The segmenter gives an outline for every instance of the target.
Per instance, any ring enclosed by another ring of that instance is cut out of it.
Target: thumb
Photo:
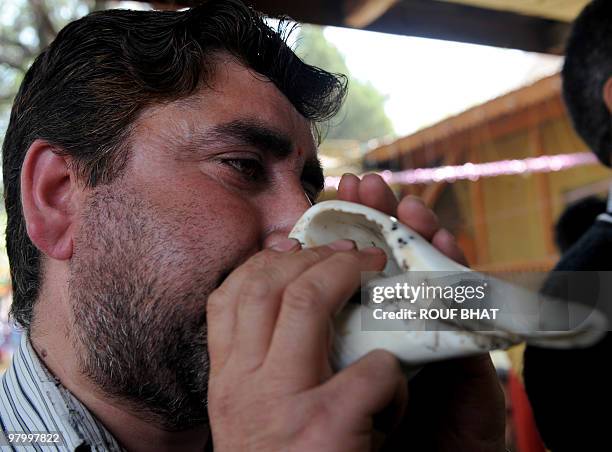
[[[326,392],[325,397],[332,401],[330,405],[344,417],[361,418],[373,418],[378,430],[389,432],[399,423],[405,411],[408,399],[407,383],[396,357],[384,350],[374,350],[336,375],[322,386],[321,390]]]

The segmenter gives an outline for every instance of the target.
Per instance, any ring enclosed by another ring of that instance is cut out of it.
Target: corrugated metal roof
[[[552,98],[560,100],[561,92],[561,79],[559,73],[540,80],[529,86],[516,90],[480,105],[470,108],[464,112],[446,119],[406,137],[400,138],[395,141],[372,150],[365,157],[366,162],[371,164],[388,160],[409,153],[426,145],[449,139],[466,130],[486,126],[492,122],[509,114],[523,110],[533,105],[542,103]]]

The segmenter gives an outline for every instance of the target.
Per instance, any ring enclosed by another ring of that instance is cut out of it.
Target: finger
[[[463,252],[459,247],[453,235],[445,229],[440,229],[435,234],[432,240],[432,244],[444,254],[455,261],[464,265],[468,265],[467,260]]]
[[[306,271],[285,290],[277,324],[266,361],[273,367],[283,369],[287,379],[293,379],[296,386],[303,387],[320,383],[321,363],[327,362],[329,325],[330,320],[359,288],[361,281],[361,273],[365,271],[381,271],[385,264],[386,256],[382,250],[376,248],[368,250],[335,253],[327,259]]]
[[[502,450],[505,428],[505,398],[494,366],[489,354],[451,360],[447,364],[448,368],[440,370],[455,381],[454,394],[449,405],[449,411],[445,420],[462,434],[469,438],[477,438],[481,444],[489,444],[488,450]],[[478,412],[488,412],[487,417],[474,416]],[[446,440],[447,445],[452,442],[448,434]],[[459,435],[452,435],[456,439]]]
[[[397,213],[398,201],[391,189],[383,179],[382,177],[376,174],[368,174],[363,177],[359,185],[359,202],[367,206],[378,210],[390,215],[396,216]]]
[[[462,441],[471,439],[494,440],[503,436],[503,398],[495,371],[489,355],[485,354],[472,357],[447,360],[426,365],[410,382],[411,402],[403,425],[415,446],[431,444],[431,438],[437,438],[440,443],[446,440]],[[487,416],[479,416],[475,413],[483,413]]]
[[[448,372],[452,372],[455,376],[458,383],[463,381],[488,380],[493,380],[497,385],[497,374],[492,360],[490,354],[484,352],[484,354],[467,357],[452,359],[436,363],[442,370],[440,374]]]
[[[333,410],[343,417],[349,416],[362,417],[376,417],[376,429],[389,432],[397,425],[402,418],[407,406],[408,396],[407,382],[401,370],[398,360],[389,352],[382,350],[374,350],[350,366],[338,373],[321,388],[325,395],[325,399],[330,401]]]
[[[226,359],[229,355],[231,348],[232,336],[234,329],[235,319],[230,306],[227,306],[226,300],[231,300],[233,297],[227,295],[221,287],[212,292],[209,296],[206,303],[206,331],[207,349],[209,357],[211,375],[213,375],[222,368]]]
[[[398,218],[400,222],[408,226],[427,240],[431,241],[436,233],[439,229],[439,223],[436,215],[429,209],[425,205],[419,198],[410,195],[403,198],[400,202],[397,211]]]
[[[242,368],[252,370],[261,364],[267,354],[277,319],[283,292],[288,285],[312,266],[324,260],[339,250],[345,250],[354,249],[354,242],[347,240],[339,240],[326,246],[310,248],[294,253],[277,253],[276,259],[272,260],[265,266],[250,273],[247,280],[243,283],[240,290],[235,337],[235,346],[231,356]]]
[[[222,367],[230,354],[235,335],[237,308],[243,283],[251,273],[271,262],[279,253],[272,250],[265,250],[251,257],[244,263],[233,271],[216,290],[211,293],[206,304],[207,328],[207,341],[209,357],[211,362],[211,373]],[[294,241],[293,246],[285,246],[285,252],[296,252],[300,247],[299,241]]]
[[[338,187],[337,198],[340,200],[358,203],[359,201],[359,186],[360,182],[359,178],[355,174],[347,173],[342,176]]]

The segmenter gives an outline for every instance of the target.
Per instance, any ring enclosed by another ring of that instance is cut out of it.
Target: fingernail
[[[375,173],[367,173],[369,174],[365,174],[362,179],[363,181],[373,179],[381,179],[382,181],[382,177],[379,175]]]
[[[355,242],[351,240],[343,239],[342,240],[338,240],[327,245],[330,248],[336,251],[347,251],[352,250],[356,248]]]
[[[287,238],[286,239],[282,239],[272,245],[270,248],[276,251],[282,252],[286,252],[298,247],[299,243],[300,242],[295,239]]]
[[[410,195],[406,197],[408,199],[405,199],[409,202],[421,205],[421,206],[425,206],[425,205],[424,201],[420,198],[413,195]]]
[[[456,243],[456,239],[455,236],[445,229],[440,229],[436,234],[440,237],[439,240],[443,240],[452,243]]]
[[[363,253],[373,255],[381,255],[386,254],[384,250],[378,247],[368,247],[360,250]]]

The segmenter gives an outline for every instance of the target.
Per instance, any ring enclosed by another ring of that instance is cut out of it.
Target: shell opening
[[[382,273],[386,276],[394,276],[402,273],[395,259],[393,251],[387,241],[385,235],[385,226],[374,220],[368,218],[362,214],[341,211],[336,209],[319,212],[310,222],[305,238],[305,246],[315,246],[330,243],[336,240],[349,238],[354,241],[359,249],[375,246],[384,250],[388,258],[386,266]]]

